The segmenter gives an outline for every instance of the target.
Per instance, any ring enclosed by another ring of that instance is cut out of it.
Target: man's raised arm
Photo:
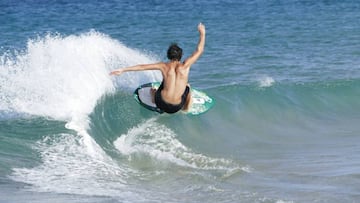
[[[205,42],[205,35],[206,31],[205,30],[205,26],[201,23],[199,23],[198,28],[198,29],[200,36],[198,44],[196,49],[192,55],[184,61],[184,63],[186,67],[190,67],[193,63],[195,63],[202,54],[204,50]]]

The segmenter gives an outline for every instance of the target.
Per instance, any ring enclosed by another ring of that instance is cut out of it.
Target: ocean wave
[[[39,155],[40,161],[34,166],[12,168],[11,179],[29,184],[29,189],[35,191],[86,195],[115,196],[125,200],[143,201],[145,197],[149,198],[151,194],[133,187],[140,181],[166,175],[173,179],[181,178],[188,174],[205,178],[209,176],[216,178],[229,178],[245,171],[250,172],[250,167],[241,165],[230,159],[211,157],[191,149],[179,141],[172,129],[152,119],[142,124],[142,109],[148,113],[145,117],[155,116],[136,104],[132,99],[131,90],[141,83],[159,80],[159,73],[150,71],[136,74],[125,74],[116,78],[110,78],[108,74],[112,69],[135,64],[153,62],[155,59],[139,51],[129,48],[105,35],[93,31],[76,36],[49,35],[43,38],[29,40],[27,49],[12,56],[4,55],[1,62],[0,85],[0,110],[2,118],[16,119],[15,115],[29,120],[29,126],[33,119],[40,118],[59,121],[65,126],[60,130],[50,130],[41,133],[40,139],[31,145],[33,152]],[[185,171],[174,176],[172,170],[179,167]],[[128,106],[138,107],[136,111],[128,111]],[[125,134],[116,134],[129,128],[133,128]],[[153,171],[142,169],[154,165]],[[124,120],[120,128],[117,119]],[[142,154],[144,158],[136,159],[138,154]]]

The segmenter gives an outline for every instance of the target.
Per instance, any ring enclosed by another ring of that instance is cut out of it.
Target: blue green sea
[[[266,203],[327,202],[359,202],[360,195],[360,2],[356,0],[221,0],[167,0],[0,0],[0,203],[44,203],[83,202],[102,203],[213,202],[220,203],[255,202]],[[203,91],[216,100],[215,106],[204,114],[195,117],[183,114],[161,115],[150,111],[137,104],[132,94],[136,87],[147,82],[161,81],[161,74],[155,71],[129,72],[117,77],[110,77],[109,72],[117,68],[166,60],[166,50],[171,43],[176,42],[183,48],[185,58],[191,55],[197,44],[199,36],[197,26],[200,21],[206,25],[206,39],[205,52],[191,69],[190,76],[191,86]]]

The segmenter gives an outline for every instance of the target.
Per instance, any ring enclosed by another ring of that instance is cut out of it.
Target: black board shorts
[[[161,92],[163,88],[163,81],[155,94],[155,103],[158,108],[165,112],[170,114],[175,113],[182,109],[186,103],[186,100],[190,90],[189,86],[187,86],[181,98],[181,103],[179,104],[173,105],[175,104],[170,104],[163,100],[162,95],[161,97]]]

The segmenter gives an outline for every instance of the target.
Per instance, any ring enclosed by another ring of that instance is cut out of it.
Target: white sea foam
[[[248,172],[250,170],[246,167],[242,168],[231,160],[219,158],[213,158],[193,151],[184,145],[176,138],[176,134],[170,129],[164,125],[157,123],[155,119],[151,119],[131,129],[125,134],[120,136],[114,143],[115,147],[123,154],[130,157],[137,154],[144,154],[150,156],[156,160],[172,163],[180,166],[206,170],[225,170],[225,176],[228,175],[227,172],[232,173],[238,169]]]
[[[30,190],[45,192],[67,193],[71,194],[94,195],[119,196],[125,199],[141,199],[138,195],[126,189],[127,185],[127,176],[131,174],[131,170],[127,167],[118,165],[108,157],[94,157],[86,152],[87,148],[83,143],[82,137],[77,137],[70,134],[60,134],[52,136],[48,136],[38,142],[34,148],[41,153],[42,164],[33,168],[17,168],[13,169],[12,179],[33,185]],[[101,154],[104,152],[100,149],[96,148],[96,153]]]
[[[268,87],[272,86],[275,82],[275,81],[272,77],[268,76],[263,76],[258,79],[259,85],[259,87]]]

